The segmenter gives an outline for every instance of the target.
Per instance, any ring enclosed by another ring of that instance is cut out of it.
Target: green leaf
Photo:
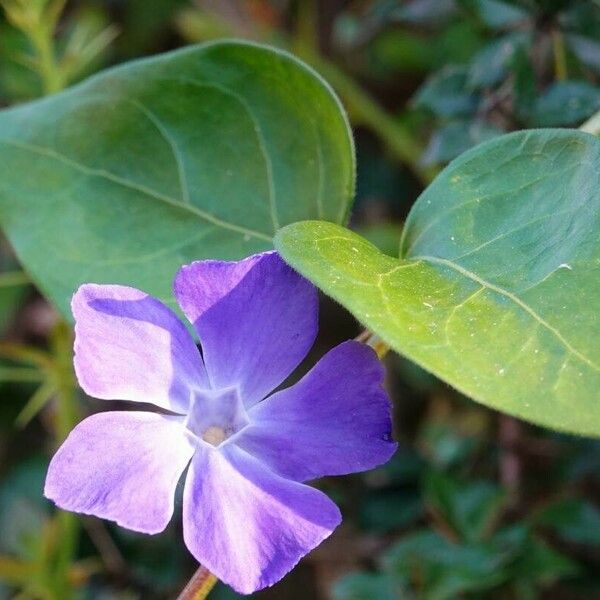
[[[481,120],[457,120],[449,123],[435,132],[432,136],[422,158],[423,164],[438,164],[448,162],[478,144],[498,136],[504,132],[496,126]]]
[[[374,598],[378,600],[397,600],[399,597],[405,598],[404,593],[400,596],[400,584],[385,574],[380,574],[362,573],[358,572],[346,575],[335,583],[333,587],[332,594],[333,600],[370,600]]]
[[[588,134],[564,130],[537,130],[505,135],[469,151],[448,166],[419,198],[406,222],[400,260],[383,254],[361,237],[339,226],[321,222],[300,222],[280,230],[275,245],[289,263],[344,306],[388,344],[466,394],[491,407],[552,428],[588,435],[600,435],[600,344],[600,173],[600,140]]]
[[[465,67],[453,66],[447,66],[430,77],[419,89],[413,100],[415,107],[427,109],[439,116],[450,117],[470,115],[477,109],[477,98],[467,86],[468,71]]]
[[[535,103],[532,115],[532,123],[537,126],[552,126],[577,124],[589,117],[600,108],[600,88],[584,81],[560,81],[553,84],[539,97]]]
[[[418,582],[423,586],[423,597],[432,600],[444,600],[458,597],[462,593],[479,591],[495,587],[507,579],[508,575],[506,568],[518,548],[516,544],[456,544],[434,532],[423,530],[407,536],[388,550],[384,557],[384,567],[393,576],[406,578],[411,581]]]
[[[509,28],[527,21],[529,17],[527,11],[510,3],[499,0],[459,0],[459,4],[471,13],[483,23],[487,26],[493,29],[502,29]]]
[[[427,476],[425,494],[427,503],[437,516],[442,519],[447,526],[464,540],[470,542],[480,541],[490,534],[499,517],[501,512],[505,505],[506,495],[503,490],[489,482],[481,481],[461,483],[444,474],[433,471]]]
[[[594,40],[587,37],[574,34],[566,35],[566,39],[572,51],[583,64],[592,69],[597,73],[600,73],[600,42]]]
[[[531,36],[524,32],[515,32],[503,36],[490,42],[481,50],[475,56],[470,63],[467,82],[468,86],[475,89],[496,86],[505,76],[517,49],[522,47],[526,47],[530,44]]]
[[[354,185],[354,159],[351,135],[343,109],[327,84],[311,69],[287,53],[244,42],[220,42],[174,52],[109,70],[66,92],[22,107],[0,112],[0,222],[25,267],[49,298],[68,316],[68,301],[78,285],[85,281],[120,283],[136,286],[169,302],[171,281],[177,268],[183,263],[202,258],[236,259],[272,247],[272,235],[282,225],[310,217],[339,222],[345,221]]]
[[[568,557],[556,551],[542,540],[531,537],[526,543],[521,556],[514,566],[514,578],[518,580],[532,581],[538,584],[550,584],[562,578],[574,576],[578,574],[580,570],[578,564],[573,561]]]
[[[584,500],[568,499],[553,504],[544,509],[536,519],[538,524],[552,529],[561,538],[572,543],[600,546],[600,510],[594,505]]]

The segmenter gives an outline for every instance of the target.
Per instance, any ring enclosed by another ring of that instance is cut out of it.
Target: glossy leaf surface
[[[354,185],[354,158],[352,140],[344,112],[330,88],[317,74],[292,56],[270,48],[242,42],[219,42],[130,63],[99,75],[70,90],[47,99],[0,112],[0,222],[23,263],[43,291],[68,315],[68,301],[80,282],[119,283],[136,286],[171,302],[170,283],[180,264],[203,258],[237,259],[272,247],[272,236],[280,226],[303,219],[320,218],[336,222],[345,221]]]
[[[555,429],[600,436],[600,209],[600,140],[584,133],[559,130],[539,130],[506,135],[479,146],[450,164],[416,202],[406,224],[399,260],[381,253],[363,238],[334,224],[307,221],[281,229],[275,244],[287,261],[348,309],[390,345],[468,395],[489,406]]]

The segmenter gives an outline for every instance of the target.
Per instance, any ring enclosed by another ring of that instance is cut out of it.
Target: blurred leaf
[[[536,101],[532,115],[532,125],[541,126],[576,125],[591,116],[596,110],[600,109],[600,87],[581,81],[560,81],[552,84]]]
[[[522,8],[500,0],[457,0],[458,4],[462,6],[466,9],[483,23],[492,29],[506,29],[521,23],[529,18],[528,12]]]
[[[464,540],[470,542],[482,541],[485,537],[491,533],[493,527],[498,520],[505,505],[506,495],[503,490],[489,482],[479,481],[467,481],[461,483],[442,473],[433,471],[426,476],[425,493],[426,502],[430,507],[444,522],[448,526]]]
[[[430,77],[418,91],[413,100],[414,106],[418,108],[425,108],[439,116],[452,117],[472,114],[477,107],[477,97],[467,87],[467,77],[468,73],[465,67],[452,66],[443,69]]]
[[[399,585],[390,577],[384,574],[356,573],[352,573],[344,577],[336,582],[333,587],[332,594],[333,600],[398,600],[398,598],[409,600],[405,594],[400,595]]]
[[[29,100],[40,95],[41,91],[39,80],[37,76],[25,63],[24,58],[30,51],[27,39],[20,31],[0,21],[0,106],[2,101],[16,101]]]
[[[467,82],[467,86],[475,89],[495,86],[506,76],[507,72],[517,48],[523,47],[527,47],[530,41],[530,36],[523,32],[517,32],[508,34],[494,40],[487,45],[473,57],[469,67]]]
[[[25,560],[35,560],[39,556],[43,542],[41,532],[49,515],[49,506],[42,493],[46,470],[46,462],[38,459],[30,459],[18,463],[3,480],[0,489],[0,553],[6,553]]]
[[[427,165],[447,163],[478,144],[490,140],[505,133],[494,125],[481,120],[457,120],[446,125],[434,132],[422,158],[422,162]]]
[[[600,436],[600,406],[597,395],[600,384],[600,320],[596,318],[600,310],[600,140],[588,134],[557,129],[520,132],[503,136],[468,151],[446,168],[417,200],[405,224],[400,259],[386,256],[357,234],[325,222],[302,222],[285,227],[276,235],[276,246],[287,262],[351,312],[372,331],[397,350],[468,395],[493,408],[545,426],[591,436]]]
[[[571,34],[566,36],[567,43],[573,52],[582,63],[592,69],[598,74],[600,74],[600,42],[586,37],[574,34]]]
[[[528,53],[524,47],[518,47],[515,52],[512,60],[511,69],[513,77],[513,111],[515,116],[520,122],[525,123],[529,122],[533,108],[537,99],[538,95],[536,88],[536,80]]]
[[[565,29],[596,41],[600,39],[600,12],[597,0],[563,0],[563,8],[567,8],[558,17],[558,21],[562,29]],[[546,4],[559,6],[558,0],[548,0]]]
[[[64,80],[70,83],[82,77],[91,73],[101,67],[105,61],[110,45],[116,38],[118,34],[118,28],[109,21],[106,14],[100,10],[84,6],[71,17],[68,30],[62,34],[61,39],[60,68],[64,74]]]
[[[453,599],[462,593],[479,591],[494,588],[509,577],[508,566],[519,546],[503,544],[503,546],[486,544],[458,545],[431,531],[422,531],[405,537],[401,541],[390,548],[384,556],[384,568],[394,576],[407,578],[409,581],[418,582],[420,592],[419,596],[428,600],[440,600]]]
[[[37,389],[27,402],[17,417],[15,424],[19,427],[22,428],[26,427],[32,419],[36,417],[38,413],[42,410],[51,399],[56,392],[56,388],[53,381],[47,381],[37,388]]]
[[[423,446],[431,463],[440,469],[448,469],[466,464],[476,448],[478,442],[474,437],[465,435],[458,431],[447,418],[438,420],[431,419],[426,422],[420,437],[420,442]]]
[[[398,253],[402,231],[402,226],[398,223],[388,222],[375,224],[358,228],[357,232],[378,248],[384,253],[393,256]]]
[[[390,13],[391,20],[407,24],[433,26],[437,27],[446,23],[452,17],[456,15],[456,5],[455,0],[414,0],[410,2],[405,2]]]
[[[223,42],[199,46],[133,63],[103,73],[70,90],[35,103],[0,112],[0,220],[22,263],[47,296],[70,318],[69,301],[74,290],[84,281],[131,284],[172,303],[171,280],[182,263],[205,258],[237,259],[272,247],[272,236],[279,226],[305,218],[318,217],[338,222],[345,221],[354,187],[354,161],[352,137],[343,110],[327,84],[312,70],[292,56],[270,48],[242,42]]]
[[[556,503],[543,510],[536,518],[536,523],[554,530],[558,536],[571,543],[600,546],[600,511],[598,507],[584,500],[568,499]]]
[[[514,568],[514,576],[516,579],[532,581],[537,584],[547,585],[566,577],[577,575],[580,570],[579,565],[564,555],[551,548],[548,544],[537,538],[531,537],[526,544],[521,555]]]
[[[424,511],[420,495],[415,492],[403,491],[392,491],[386,492],[380,491],[370,495],[362,502],[360,512],[360,525],[367,530],[382,533],[386,533],[395,529],[403,529],[412,524],[423,515]]]

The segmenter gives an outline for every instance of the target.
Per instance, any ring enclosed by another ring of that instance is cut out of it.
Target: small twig
[[[499,469],[500,469],[500,479],[503,485],[507,487],[511,496],[512,503],[517,504],[519,497],[519,491],[522,473],[521,459],[518,453],[519,438],[521,437],[521,423],[513,417],[506,415],[500,415],[498,435],[501,448],[501,453]]]
[[[106,570],[113,575],[121,576],[127,572],[127,564],[120,551],[101,520],[91,517],[87,517],[81,520],[84,527],[94,545],[99,553]]]
[[[356,335],[355,341],[363,343],[369,346],[374,349],[379,359],[383,359],[388,352],[391,348],[376,334],[368,330],[363,330],[357,337]]]
[[[204,600],[218,581],[217,579],[209,570],[202,566],[197,570],[194,574],[184,589],[178,597],[177,600]]]

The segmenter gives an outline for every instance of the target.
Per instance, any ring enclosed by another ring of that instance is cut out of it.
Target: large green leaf
[[[202,258],[236,259],[272,246],[272,236],[280,226],[303,219],[316,218],[344,222],[354,187],[354,160],[352,140],[344,111],[328,85],[313,71],[287,53],[249,43],[219,42],[150,58],[107,71],[64,93],[0,113],[0,222],[26,268],[45,293],[68,315],[68,301],[76,286],[85,281],[122,283],[137,286],[169,301],[171,279],[180,264]]]
[[[337,225],[320,222],[303,222],[280,230],[275,244],[287,261],[341,303],[392,346],[465,393],[489,406],[556,429],[600,436],[600,141],[590,135],[568,130],[537,130],[507,135],[478,146],[449,165],[417,201],[406,223],[400,259],[386,256],[361,237]]]

